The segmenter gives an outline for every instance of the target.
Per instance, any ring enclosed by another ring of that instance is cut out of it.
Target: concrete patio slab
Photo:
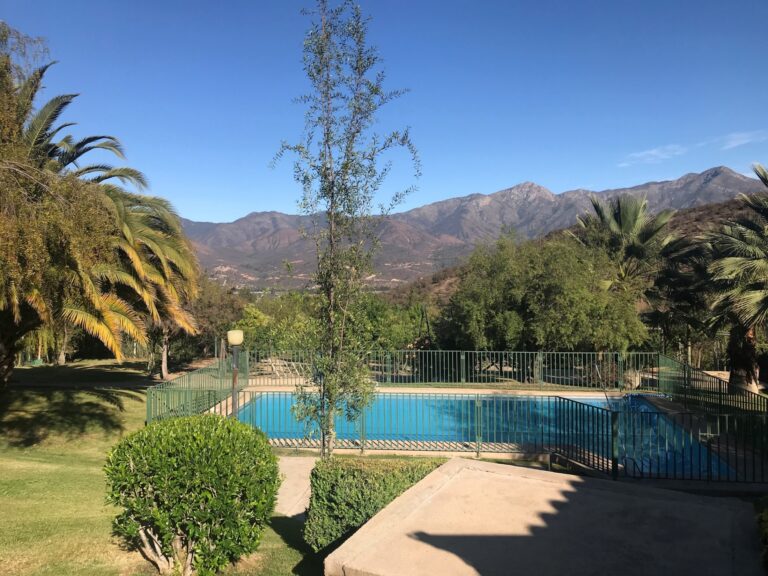
[[[572,576],[619,574],[623,576],[668,575],[756,576],[763,575],[754,513],[751,504],[734,499],[704,497],[602,480],[455,458],[436,470],[376,515],[325,561],[325,576],[507,575]]]
[[[280,514],[291,517],[302,516],[305,512],[310,500],[310,475],[317,459],[314,457],[284,456],[279,458],[280,472],[283,478],[278,493],[275,511]]]

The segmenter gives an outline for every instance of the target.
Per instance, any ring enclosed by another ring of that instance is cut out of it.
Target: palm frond
[[[23,136],[23,140],[28,149],[29,154],[40,147],[47,139],[51,130],[53,125],[66,108],[77,96],[77,94],[66,94],[54,97],[50,100],[33,116],[25,130]]]
[[[76,306],[70,303],[64,306],[61,313],[62,318],[73,325],[81,328],[86,332],[100,341],[109,350],[113,353],[118,360],[122,360],[121,341],[119,332],[118,332],[101,318],[95,315],[91,312],[81,307]]]

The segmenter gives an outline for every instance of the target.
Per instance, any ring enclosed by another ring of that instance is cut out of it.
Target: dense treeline
[[[461,270],[457,289],[439,316],[439,342],[443,347],[476,349],[623,350],[645,348],[678,355],[697,366],[719,369],[727,358],[731,385],[756,391],[758,378],[758,357],[764,346],[761,341],[768,312],[768,194],[740,198],[747,214],[732,221],[713,223],[711,230],[695,237],[676,238],[668,228],[672,212],[649,215],[645,200],[626,196],[612,199],[606,204],[594,199],[592,213],[579,218],[580,228],[544,240],[519,243],[505,236],[494,246],[479,247]],[[768,186],[768,173],[759,165],[754,168],[759,178]]]
[[[617,197],[604,204],[595,199],[592,213],[581,216],[578,228],[538,240],[521,242],[505,234],[496,243],[478,247],[465,264],[454,271],[450,298],[434,298],[423,284],[388,295],[367,294],[348,314],[348,319],[366,336],[364,347],[383,349],[426,348],[497,350],[658,350],[705,368],[730,368],[732,385],[755,390],[768,300],[768,195],[740,199],[748,215],[730,222],[714,222],[710,230],[694,238],[677,238],[668,227],[672,212],[649,215],[644,199]],[[315,295],[295,293],[278,296],[262,296],[246,306],[236,325],[244,329],[249,346],[264,349],[314,349],[318,332]],[[759,165],[755,172],[768,184],[765,172]]]

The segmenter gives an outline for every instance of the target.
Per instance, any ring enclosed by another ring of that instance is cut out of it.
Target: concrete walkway
[[[483,575],[574,576],[617,574],[624,576],[669,575],[724,576],[754,576],[763,575],[754,513],[750,504],[727,498],[710,498],[602,480],[455,458],[436,470],[376,515],[325,561],[325,576],[410,576],[439,574],[443,576]]]
[[[278,493],[275,511],[280,514],[291,517],[298,517],[303,516],[309,503],[310,495],[310,474],[317,459],[313,457],[298,457],[284,456],[279,458],[280,471],[283,477]]]

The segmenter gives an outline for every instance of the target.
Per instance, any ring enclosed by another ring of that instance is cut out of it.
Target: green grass
[[[0,564],[4,575],[47,575],[120,576],[157,574],[138,553],[122,550],[111,534],[111,522],[116,510],[105,504],[105,481],[102,469],[107,451],[122,436],[145,425],[145,387],[154,383],[142,375],[140,364],[118,366],[110,362],[80,362],[66,367],[23,368],[15,372],[12,386],[0,394],[0,509],[2,516],[0,535]],[[275,516],[257,552],[226,573],[240,576],[307,575],[322,574],[321,560],[308,553],[301,538],[301,524],[294,519]]]

